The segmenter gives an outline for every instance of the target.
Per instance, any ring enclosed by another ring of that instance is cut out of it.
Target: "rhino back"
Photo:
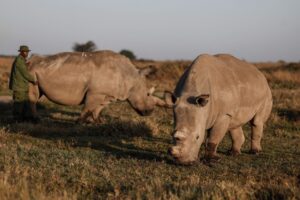
[[[262,73],[252,65],[243,61],[239,60],[232,56],[223,54],[214,56],[205,54],[197,57],[183,75],[177,85],[175,92],[178,95],[189,94],[193,96],[197,96],[201,94],[210,94],[208,120],[207,126],[209,127],[213,124],[217,117],[224,114],[228,114],[234,118],[236,117],[236,123],[243,123],[251,118],[259,108],[265,101],[267,99],[271,99],[271,93],[266,80]]]
[[[232,56],[228,55],[221,54],[214,57],[219,60],[220,64],[215,66],[213,75],[217,78],[212,78],[215,83],[217,94],[220,94],[220,91],[224,91],[226,93],[235,93],[237,94],[233,97],[234,99],[230,98],[226,101],[231,101],[235,99],[235,104],[234,106],[238,105],[240,107],[246,106],[249,107],[256,107],[267,98],[270,98],[271,94],[267,81],[263,74],[253,65],[244,61],[238,59]]]
[[[98,51],[100,52],[84,53],[62,53],[51,56],[44,57],[43,59],[35,59],[38,61],[33,63],[33,70],[36,74],[39,82],[39,86],[48,98],[57,103],[68,105],[76,105],[81,103],[87,91],[94,93],[99,93],[104,94],[118,98],[121,98],[125,96],[124,88],[129,87],[124,78],[127,73],[127,77],[135,77],[138,73],[135,68],[128,59],[120,55],[110,51]],[[133,80],[128,78],[129,82]]]
[[[227,101],[223,101],[219,106],[220,108],[222,104],[226,105],[230,105],[229,107],[232,111],[222,110],[230,114],[232,118],[230,127],[235,127],[243,124],[252,119],[256,113],[260,112],[264,107],[272,105],[272,96],[270,88],[267,81],[265,77],[256,67],[251,64],[241,60],[229,55],[221,55],[223,54],[215,56],[226,64],[222,74],[230,74],[226,71],[230,71],[233,75],[233,80],[231,87],[232,89],[226,90],[229,94],[231,90],[233,94],[237,93],[232,98],[228,98]],[[224,79],[229,79],[230,77],[223,76],[226,78]],[[266,115],[264,121],[269,117]],[[234,104],[230,104],[230,101],[234,102]],[[218,88],[222,89],[223,87]]]
[[[134,85],[139,84],[143,84],[142,80],[136,68],[129,59],[122,55],[111,52],[96,52],[96,56],[93,59],[93,63],[95,64],[95,68],[94,72],[91,76],[89,87],[89,90],[95,92],[109,95],[117,99],[124,100],[128,98],[128,92]]]

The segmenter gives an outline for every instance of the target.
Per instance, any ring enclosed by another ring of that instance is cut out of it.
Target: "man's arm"
[[[28,72],[26,64],[21,60],[17,60],[16,64],[16,68],[19,70],[23,77],[29,81],[30,82],[35,83],[35,80],[33,76]]]

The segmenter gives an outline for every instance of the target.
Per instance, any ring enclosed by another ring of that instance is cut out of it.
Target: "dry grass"
[[[45,100],[38,109],[43,121],[37,125],[26,123],[20,123],[16,124],[11,122],[11,105],[7,104],[0,108],[0,193],[1,199],[300,199],[300,124],[300,90],[299,81],[293,74],[299,74],[299,63],[286,63],[282,62],[273,66],[269,63],[267,67],[256,64],[268,78],[271,86],[274,99],[274,108],[266,127],[262,145],[264,150],[260,155],[256,156],[247,153],[250,147],[249,138],[250,126],[245,126],[246,142],[242,150],[242,155],[235,157],[227,156],[226,152],[230,147],[231,141],[227,135],[220,145],[221,162],[208,166],[199,161],[197,165],[188,167],[175,165],[167,152],[172,142],[170,134],[173,128],[172,110],[167,109],[156,109],[152,116],[144,118],[137,115],[126,102],[112,104],[102,113],[105,123],[100,125],[89,125],[76,124],[75,121],[81,110],[80,106],[67,107],[56,105]],[[160,90],[171,90],[181,74],[190,62],[185,61],[171,62],[137,61],[136,65],[141,68],[150,65],[155,66],[156,72],[148,77],[149,85],[157,85]],[[9,66],[2,66],[0,73],[9,72]],[[9,93],[6,88],[2,86],[2,94]],[[6,78],[2,81],[7,82]]]
[[[8,86],[8,82],[11,68],[13,62],[13,58],[11,57],[1,57],[0,55],[0,95],[3,94],[9,94],[9,91],[7,90]]]
[[[13,62],[13,59],[15,58],[11,57],[6,57],[0,56],[0,65],[2,69],[5,68],[5,69],[9,69],[11,66]]]
[[[271,77],[277,80],[292,82],[298,83],[299,85],[300,81],[300,72],[292,73],[285,71],[277,71],[273,73],[273,77]]]
[[[294,89],[299,88],[300,84],[300,63],[284,63],[281,65],[276,64],[274,67],[265,67],[261,68],[258,64],[258,68],[262,70],[269,82],[269,83],[273,89]]]
[[[191,63],[191,61],[178,61],[174,62],[168,61],[162,61],[158,62],[150,61],[135,61],[134,63],[138,68],[151,67],[154,69],[152,75],[151,73],[148,77],[147,76],[149,85],[153,86],[157,86],[157,90],[162,90],[160,91],[168,90],[173,91],[177,81],[178,81],[181,76],[184,69],[188,67]]]

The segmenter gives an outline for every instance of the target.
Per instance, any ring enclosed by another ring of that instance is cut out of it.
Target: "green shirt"
[[[9,89],[16,91],[28,91],[29,86],[29,82],[30,82],[34,83],[35,81],[34,77],[30,74],[28,70],[26,65],[26,61],[24,57],[20,55],[16,57],[16,58],[14,61],[11,72],[9,85]]]

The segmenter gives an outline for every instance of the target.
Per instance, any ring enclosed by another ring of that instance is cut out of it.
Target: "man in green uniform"
[[[34,116],[30,106],[29,99],[29,93],[28,95],[29,87],[29,82],[34,83],[32,84],[37,84],[37,82],[34,77],[30,74],[27,68],[29,64],[26,60],[30,51],[28,47],[29,46],[24,46],[20,46],[19,52],[21,52],[19,54],[14,61],[13,64],[11,72],[9,85],[9,89],[13,90],[13,98],[14,102],[13,107],[13,115],[15,120],[20,121],[28,121],[37,122],[38,118]]]

